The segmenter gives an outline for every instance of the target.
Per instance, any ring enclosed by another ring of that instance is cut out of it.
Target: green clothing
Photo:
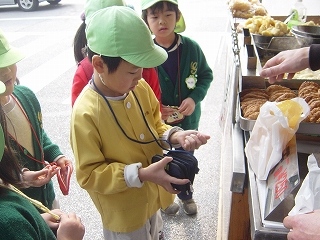
[[[33,171],[37,171],[44,168],[44,164],[41,163],[42,159],[42,150],[44,155],[44,160],[50,163],[54,161],[58,156],[62,155],[61,151],[57,145],[52,143],[50,139],[47,135],[43,128],[42,115],[41,108],[35,94],[28,88],[24,86],[17,85],[14,89],[13,94],[20,103],[28,118],[32,126],[33,130],[31,130],[32,134],[32,141],[34,152],[34,156],[32,157],[28,151],[22,146],[20,147],[16,141],[12,139],[12,145],[19,153],[18,157],[23,167]],[[55,195],[52,180],[49,183],[40,187],[32,187],[21,190],[28,196],[41,202],[47,207],[51,210],[53,201],[55,199]],[[34,158],[40,162],[31,159]]]
[[[124,176],[125,167],[140,162],[144,168],[150,165],[152,157],[156,154],[162,154],[162,149],[154,142],[146,144],[137,143],[130,140],[125,136],[116,122],[104,98],[91,87],[87,85],[76,100],[71,117],[71,143],[76,162],[76,175],[78,183],[88,192],[101,216],[104,228],[114,232],[131,232],[143,226],[149,218],[161,208],[165,209],[173,202],[174,196],[166,191],[160,186],[148,181],[144,182],[141,188],[127,186]],[[163,123],[160,112],[160,105],[151,88],[144,80],[140,80],[134,91],[137,97],[138,102],[131,91],[123,100],[108,100],[120,124],[128,136],[134,139],[145,142],[155,140],[147,127],[139,107],[140,103],[143,114],[151,130],[156,138],[162,137],[172,127]]]
[[[0,239],[7,240],[52,240],[56,238],[52,231],[34,206],[27,200],[22,197],[16,193],[12,191],[7,189],[2,191],[0,198]]]
[[[162,105],[176,106],[180,106],[181,102],[179,102],[189,97],[193,99],[196,105],[193,113],[189,116],[185,116],[184,120],[174,125],[178,126],[186,130],[193,129],[198,129],[201,112],[201,107],[200,102],[204,99],[213,79],[213,74],[211,69],[208,65],[205,56],[200,47],[196,42],[189,38],[181,35],[179,35],[181,40],[180,46],[182,50],[180,58],[180,67],[179,65],[180,75],[178,72],[176,81],[172,81],[169,76],[165,71],[162,65],[158,66],[159,79],[161,88]],[[191,77],[197,79],[194,89],[189,89],[186,83],[186,79]],[[179,86],[178,81],[180,81],[180,94],[179,91]],[[174,61],[169,59],[166,61]]]

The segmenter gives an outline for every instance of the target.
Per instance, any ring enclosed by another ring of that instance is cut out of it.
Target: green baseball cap
[[[141,9],[144,10],[148,9],[150,7],[159,2],[166,1],[172,3],[176,5],[178,5],[178,0],[141,0]],[[175,30],[173,30],[177,33],[180,33],[185,31],[186,27],[183,15],[182,14],[180,10],[180,17],[176,24]]]
[[[114,6],[126,6],[125,1],[123,0],[87,0],[85,4],[85,13],[86,23],[88,23],[88,21],[92,15],[93,14],[97,11],[104,8]]]
[[[161,65],[167,58],[167,54],[165,50],[154,44],[150,31],[146,24],[142,19],[135,11],[128,7],[122,6],[114,6],[99,10],[93,14],[91,19],[86,27],[86,34],[88,47],[92,51],[103,56],[116,57],[120,57],[126,61],[138,67],[147,68],[155,67]]]
[[[14,47],[9,44],[2,31],[0,29],[0,68],[4,68],[5,67],[10,66],[18,62],[24,58],[24,55],[21,51]]]

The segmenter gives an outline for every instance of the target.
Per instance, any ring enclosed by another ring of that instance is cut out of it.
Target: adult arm
[[[284,218],[283,223],[286,228],[290,229],[290,231],[287,236],[288,240],[302,239],[307,240],[315,240],[320,239],[320,210],[315,210],[314,212],[306,214],[300,214],[293,216],[288,216]]]
[[[314,44],[310,46],[309,57],[309,61],[310,69],[314,71],[319,70],[320,68],[320,44]]]
[[[316,44],[309,47],[306,47],[297,49],[289,50],[281,52],[266,62],[262,70],[259,75],[265,78],[269,78],[269,83],[274,83],[278,81],[282,81],[286,73],[288,74],[287,79],[291,79],[294,77],[295,73],[310,67],[310,69],[314,71],[320,69],[320,44]]]

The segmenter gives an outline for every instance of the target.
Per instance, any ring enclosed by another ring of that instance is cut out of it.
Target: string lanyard
[[[40,142],[39,138],[38,138],[34,128],[33,127],[26,113],[19,102],[15,97],[16,96],[12,95],[11,96],[17,105],[20,109],[27,121],[30,127],[31,131],[35,138],[40,150],[41,154],[41,160],[39,160],[35,158],[30,154],[26,154],[26,149],[21,145],[19,143],[15,137],[9,133],[8,133],[11,138],[16,142],[21,151],[25,153],[26,156],[32,160],[42,164],[45,165],[47,165],[44,160],[44,153],[42,148]]]
[[[180,66],[180,43],[178,46],[179,37],[177,34],[177,44],[176,42],[177,47],[178,61],[178,80],[177,78],[178,82],[178,88],[179,100],[179,104],[180,106],[182,102],[181,91],[181,82],[179,81],[181,81],[180,77],[181,79]]]
[[[60,216],[54,213],[49,209],[45,206],[39,201],[32,198],[31,198],[25,194],[17,188],[10,184],[9,185],[5,185],[1,183],[0,182],[0,186],[6,188],[15,192],[31,202],[34,206],[46,213],[49,213],[56,221],[60,221]]]
[[[130,140],[136,143],[143,144],[148,144],[154,142],[156,142],[158,146],[159,146],[164,150],[169,150],[165,148],[159,143],[159,141],[150,128],[150,127],[143,113],[143,111],[139,101],[133,90],[132,92],[138,104],[141,114],[143,118],[144,122],[148,129],[154,139],[150,141],[140,141],[136,139],[129,137],[120,124],[117,118],[115,113],[112,108],[111,105],[108,100],[100,91],[97,87],[94,81],[93,76],[92,78],[92,82],[97,92],[102,96],[106,103],[107,103],[108,107],[112,114],[114,119],[124,135]],[[166,140],[161,140],[160,138],[160,141],[163,141],[170,145],[170,149],[172,149],[172,147],[170,143]]]

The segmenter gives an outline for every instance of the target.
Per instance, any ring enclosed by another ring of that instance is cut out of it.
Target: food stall
[[[272,179],[271,172],[266,182],[258,180],[256,175],[248,163],[244,150],[256,121],[245,117],[241,104],[241,92],[246,89],[267,89],[270,85],[267,80],[260,77],[259,73],[264,62],[282,50],[302,47],[295,36],[272,37],[273,44],[264,45],[251,33],[245,29],[239,32],[239,25],[244,24],[246,19],[238,18],[230,14],[230,43],[227,50],[227,60],[225,88],[225,97],[220,119],[221,126],[223,133],[222,147],[221,176],[219,206],[218,239],[287,239],[288,230],[282,224],[282,220],[294,206],[294,198],[303,180],[308,173],[307,162],[309,154],[320,152],[320,130],[318,123],[303,121],[296,133],[296,141],[293,149],[296,153],[298,161],[297,173],[290,178],[291,186],[287,186],[275,202],[275,196],[259,194],[263,188],[270,189],[281,184],[281,179]],[[308,74],[302,74],[291,80],[285,80],[276,84],[289,89],[298,96],[299,88],[303,82],[308,81],[320,83],[320,79],[316,76],[310,79]],[[315,15],[308,15],[307,21],[313,21],[316,25],[320,23],[320,17]],[[282,22],[288,17],[279,15],[271,17]],[[273,172],[282,167],[280,161],[278,166],[274,167]]]

